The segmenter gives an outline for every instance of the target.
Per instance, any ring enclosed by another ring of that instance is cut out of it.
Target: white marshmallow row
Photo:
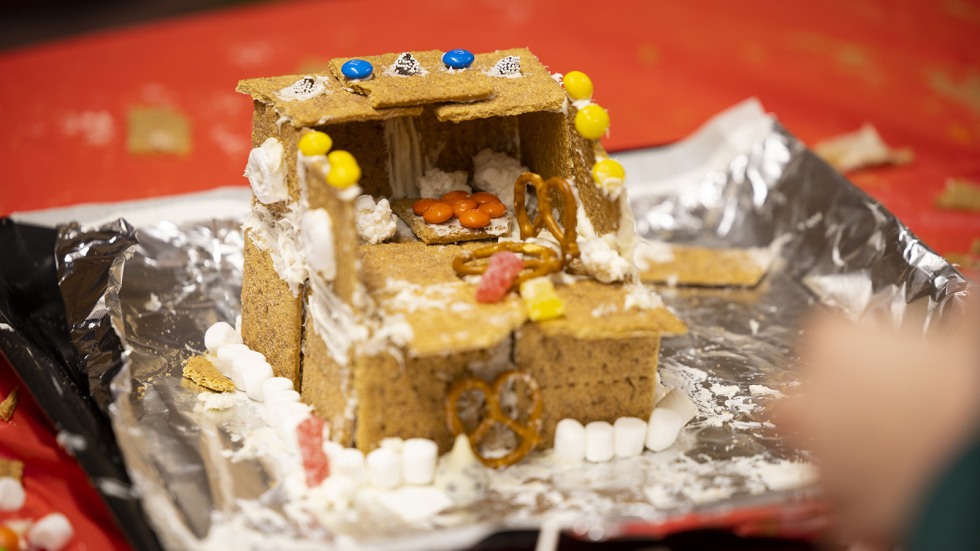
[[[356,485],[368,484],[376,489],[389,490],[403,485],[426,486],[433,483],[438,457],[438,446],[433,440],[418,438],[403,440],[399,438],[385,438],[380,447],[372,451],[365,457],[361,451],[355,448],[345,448],[334,442],[324,442],[324,450],[330,462],[331,478],[338,477],[346,478]]]
[[[584,461],[596,463],[606,462],[616,458],[638,457],[645,447],[655,452],[664,451],[675,442],[681,430],[699,411],[682,390],[670,390],[657,404],[648,422],[634,417],[621,417],[613,424],[603,421],[591,422],[584,426],[576,419],[563,419],[556,425],[553,456],[557,461],[573,463]]]

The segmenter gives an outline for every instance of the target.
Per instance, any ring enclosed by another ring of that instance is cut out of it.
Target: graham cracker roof
[[[332,72],[248,79],[240,81],[236,90],[250,95],[253,99],[273,106],[277,112],[289,118],[293,126],[300,127],[421,115],[424,105],[432,105],[439,121],[461,121],[544,111],[560,111],[565,99],[565,94],[560,84],[552,78],[547,68],[525,47],[475,55],[473,65],[467,70],[448,72],[441,63],[441,51],[411,52],[428,74],[403,77],[384,73],[400,54],[387,54],[365,58],[374,64],[374,75],[370,80],[350,81],[340,76],[339,68],[348,58],[337,58],[330,62]],[[306,76],[319,77],[326,88],[325,92],[307,100],[284,100],[277,93]],[[508,56],[520,57],[521,76],[513,78],[491,76],[487,74],[497,61]]]

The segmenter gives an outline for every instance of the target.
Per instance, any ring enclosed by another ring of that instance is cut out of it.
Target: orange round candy
[[[478,209],[479,210],[485,213],[492,218],[498,218],[505,215],[508,209],[501,203],[498,201],[496,202],[489,202],[481,204]]]
[[[421,216],[428,207],[440,200],[429,198],[423,198],[416,200],[413,204],[412,208],[414,214]]]
[[[491,219],[489,214],[478,209],[472,209],[461,212],[459,215],[459,220],[461,225],[467,228],[473,229],[477,229],[485,227],[489,224]]]
[[[442,223],[452,218],[454,214],[453,207],[448,203],[441,201],[437,201],[430,205],[422,214],[423,218],[427,223],[434,224]]]
[[[485,192],[477,192],[472,195],[471,198],[481,205],[490,202],[500,202],[500,199],[495,195],[491,193]]]
[[[442,201],[443,201],[452,205],[461,200],[470,198],[469,193],[461,190],[455,190],[447,193],[442,196]]]
[[[2,525],[0,528],[0,548],[10,551],[18,551],[20,547],[19,535],[6,525]]]
[[[471,199],[463,199],[453,204],[454,213],[458,217],[462,212],[467,210],[476,209],[479,205],[475,200]]]

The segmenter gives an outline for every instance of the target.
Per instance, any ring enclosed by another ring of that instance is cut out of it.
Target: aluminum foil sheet
[[[286,499],[272,449],[256,453],[255,432],[266,424],[256,404],[243,397],[220,411],[204,409],[196,388],[180,378],[183,360],[203,350],[203,330],[218,320],[234,321],[238,312],[242,262],[240,219],[217,219],[204,223],[159,223],[138,227],[139,244],[125,262],[118,329],[129,354],[113,384],[112,422],[127,466],[161,542],[168,548],[323,548],[331,543],[343,548],[460,548],[505,527],[571,527],[596,539],[619,533],[626,521],[659,524],[682,513],[734,508],[761,502],[787,504],[803,495],[815,476],[805,451],[788,447],[777,436],[764,408],[795,384],[793,348],[801,317],[817,302],[857,316],[874,315],[929,330],[962,304],[969,282],[921,242],[884,209],[815,156],[751,102],[729,111],[687,140],[669,148],[631,152],[619,156],[630,175],[630,192],[640,234],[650,239],[724,247],[765,247],[775,258],[769,275],[756,290],[659,288],[666,303],[691,327],[688,335],[663,341],[660,376],[667,386],[684,388],[701,411],[669,451],[604,464],[559,466],[544,452],[494,475],[488,498],[416,523],[360,503],[353,512],[320,515]]]

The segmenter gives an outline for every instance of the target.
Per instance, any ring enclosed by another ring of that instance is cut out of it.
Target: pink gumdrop
[[[314,415],[310,416],[299,424],[296,430],[308,487],[316,487],[329,476],[329,461],[323,449],[322,435],[324,426],[323,421]]]
[[[507,251],[500,251],[495,253],[490,257],[488,266],[482,277],[476,293],[476,300],[481,303],[495,303],[501,301],[507,294],[512,286],[515,279],[524,267],[524,262],[517,254]]]

